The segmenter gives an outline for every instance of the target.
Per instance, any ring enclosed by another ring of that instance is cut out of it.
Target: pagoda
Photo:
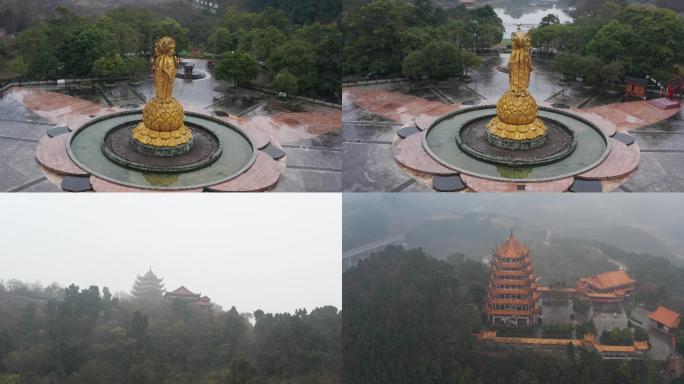
[[[140,300],[156,302],[162,301],[164,290],[163,278],[159,278],[152,272],[151,267],[146,274],[142,276],[138,275],[132,289],[131,294],[135,299]]]
[[[540,307],[539,305],[540,297],[532,263],[532,257],[529,247],[519,242],[511,231],[510,237],[502,244],[496,247],[491,260],[490,279],[485,306],[485,311],[488,323],[495,325],[533,326],[537,324],[539,320]]]

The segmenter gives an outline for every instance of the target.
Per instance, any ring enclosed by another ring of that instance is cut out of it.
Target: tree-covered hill
[[[329,384],[338,383],[341,366],[340,346],[340,313],[333,306],[318,308],[309,313],[305,310],[288,313],[274,314],[257,311],[253,314],[253,324],[233,307],[227,311],[215,311],[178,302],[143,303],[113,297],[107,289],[93,286],[83,290],[73,284],[67,288],[30,286],[16,281],[0,285],[0,384],[100,383],[153,383],[250,384],[292,383]]]
[[[481,325],[480,307],[488,272],[484,266],[456,254],[448,258],[446,262],[432,259],[420,249],[406,250],[400,247],[389,247],[344,273],[343,279],[343,382],[350,384],[423,384],[540,384],[544,383],[565,384],[616,384],[661,383],[657,364],[651,361],[605,361],[596,354],[581,350],[578,355],[564,353],[553,355],[528,352],[513,352],[505,354],[482,353],[477,348],[472,335]]]

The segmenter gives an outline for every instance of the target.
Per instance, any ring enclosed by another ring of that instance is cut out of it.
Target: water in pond
[[[518,24],[523,24],[523,29],[526,30],[532,25],[536,26],[541,22],[542,18],[550,14],[554,14],[559,17],[561,23],[565,23],[572,22],[572,17],[568,14],[566,6],[563,2],[559,2],[524,0],[511,0],[497,3],[492,5],[497,15],[502,19],[505,29],[505,38],[509,38],[512,33],[516,31]]]

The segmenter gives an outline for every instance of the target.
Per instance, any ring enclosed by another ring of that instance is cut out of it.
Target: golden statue
[[[536,102],[528,91],[531,69],[531,36],[526,32],[517,31],[512,34],[512,51],[508,66],[509,70],[509,89],[500,99],[497,104],[497,116],[490,121],[487,127],[490,134],[502,139],[516,141],[527,141],[540,138],[546,134],[546,128],[542,120],[538,118],[538,108]]]
[[[143,110],[143,121],[132,131],[132,138],[140,144],[153,147],[179,147],[190,143],[192,139],[192,133],[184,124],[184,111],[181,104],[172,96],[175,79],[176,69],[179,65],[179,61],[175,54],[176,41],[170,37],[163,37],[155,43],[153,67],[155,86],[155,96],[145,106]]]

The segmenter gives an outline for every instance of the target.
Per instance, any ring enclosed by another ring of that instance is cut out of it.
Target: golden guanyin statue
[[[509,89],[500,99],[497,104],[497,116],[492,119],[487,126],[488,133],[500,139],[511,141],[520,141],[543,140],[546,134],[546,128],[543,122],[538,116],[538,108],[535,100],[528,91],[531,69],[531,36],[526,32],[517,31],[512,34],[512,51],[509,62]]]
[[[179,60],[175,55],[176,41],[170,37],[163,37],[155,43],[153,63],[153,69],[155,85],[155,95],[145,106],[143,110],[143,121],[132,131],[132,139],[147,147],[161,148],[188,147],[192,140],[192,133],[184,124],[184,111],[181,105],[172,95],[175,80],[176,70],[179,64]]]

